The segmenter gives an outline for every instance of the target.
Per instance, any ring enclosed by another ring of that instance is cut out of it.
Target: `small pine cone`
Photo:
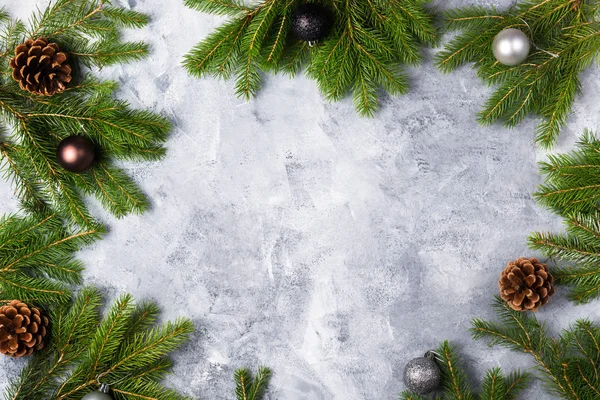
[[[38,308],[29,306],[17,300],[13,300],[7,305],[0,307],[0,353],[15,358],[31,355],[34,351],[41,350],[44,346],[44,339],[47,334],[47,330],[49,322],[47,317],[44,316]]]
[[[498,284],[500,289],[500,294],[501,298],[508,302],[511,308],[518,311],[537,311],[539,307],[547,303],[550,297],[554,294],[553,277],[549,272],[547,265],[539,262],[536,258],[520,258],[516,260],[508,263],[507,267],[503,270]]]
[[[10,66],[13,71],[12,76],[15,81],[19,82],[21,89],[28,91],[34,94],[50,96],[56,93],[60,93],[64,91],[67,85],[71,80],[71,67],[66,63],[67,59],[67,54],[60,51],[59,46],[55,43],[49,43],[46,38],[39,38],[35,40],[30,39],[15,48],[15,56],[10,61]]]

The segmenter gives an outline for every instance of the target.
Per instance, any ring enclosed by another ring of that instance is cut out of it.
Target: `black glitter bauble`
[[[81,136],[70,136],[61,141],[57,148],[57,161],[64,169],[70,172],[82,172],[91,167],[95,157],[95,149],[93,143],[88,138]]]
[[[315,42],[324,38],[331,28],[333,18],[332,13],[329,9],[319,4],[313,3],[307,3],[297,7],[292,17],[292,30],[295,36],[302,40],[310,42]]]
[[[434,359],[433,354],[427,353],[424,357],[416,358],[410,361],[406,366],[404,372],[404,384],[410,391],[421,395],[429,393],[435,390],[439,387],[441,378],[440,370]]]

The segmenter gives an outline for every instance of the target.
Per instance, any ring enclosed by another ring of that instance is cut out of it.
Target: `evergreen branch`
[[[514,371],[506,377],[500,368],[493,368],[487,372],[482,382],[482,388],[481,395],[477,396],[473,394],[468,382],[468,378],[461,366],[461,362],[456,347],[446,341],[441,344],[434,354],[436,355],[436,360],[441,372],[441,394],[434,397],[437,399],[452,400],[513,400],[527,385],[530,379],[530,375],[519,371]],[[400,396],[400,400],[423,400],[427,397],[420,396],[409,391],[403,391]]]
[[[185,4],[200,11],[231,16],[229,20],[196,46],[185,57],[183,64],[190,74],[199,77],[211,75],[228,79],[233,71],[236,75],[236,92],[240,97],[250,98],[259,90],[262,71],[284,72],[294,75],[305,65],[308,76],[314,79],[325,97],[332,101],[337,101],[352,93],[356,109],[361,115],[372,116],[378,108],[380,88],[394,95],[405,93],[408,88],[407,80],[399,67],[403,64],[417,65],[421,60],[419,45],[437,43],[437,34],[431,13],[421,0],[396,1],[367,0],[362,2],[346,1],[330,4],[335,9],[336,19],[330,34],[309,52],[307,43],[288,39],[293,12],[299,2],[295,0],[264,0],[258,4],[248,7],[235,0],[187,0]]]
[[[556,141],[561,129],[566,123],[573,104],[580,91],[579,74],[591,65],[600,49],[600,25],[596,22],[596,6],[577,0],[522,0],[505,12],[477,6],[456,9],[446,12],[446,29],[460,32],[437,56],[438,67],[444,72],[449,72],[466,63],[472,63],[478,71],[478,76],[486,83],[492,85],[500,84],[479,115],[481,124],[488,124],[501,121],[509,127],[513,127],[530,114],[542,116],[542,123],[538,126],[536,142],[545,147],[551,147]],[[522,64],[512,67],[502,65],[492,56],[491,45],[497,33],[507,28],[516,28],[524,31],[539,50],[533,50]]]
[[[0,165],[0,170],[5,171],[5,176],[10,179],[16,187],[17,192],[17,196],[22,202],[26,208],[33,210],[45,209],[47,206],[44,199],[39,193],[42,190],[40,186],[26,176],[24,171],[22,171],[18,164],[24,163],[17,161],[17,157],[22,158],[22,149],[16,146],[11,145],[8,143],[4,142],[0,144],[0,152],[1,158],[7,163],[3,166]]]
[[[247,369],[239,369],[235,371],[234,377],[236,384],[236,395],[238,400],[262,400],[266,387],[271,376],[271,371],[265,367],[259,367],[258,369],[257,376],[253,379],[249,370]]]
[[[494,306],[502,325],[491,322],[474,319],[472,332],[475,339],[490,339],[490,345],[501,345],[530,354],[533,358],[549,390],[566,399],[592,399],[597,397],[600,389],[600,381],[598,377],[597,362],[600,356],[600,349],[598,345],[600,338],[600,329],[587,321],[579,321],[573,326],[565,331],[557,338],[550,338],[546,331],[533,314],[522,313],[513,310],[498,298]],[[534,346],[528,346],[521,342],[524,330],[530,337],[539,336],[538,345]],[[508,380],[511,387],[520,385],[516,376]],[[487,332],[481,329],[482,326],[494,326],[494,332]],[[499,335],[508,339],[498,341],[495,335]]]
[[[71,232],[64,227],[62,221],[54,215],[34,215],[28,217],[4,216],[0,221],[0,290],[0,297],[4,299],[17,298],[26,302],[35,302],[43,304],[52,303],[64,303],[70,300],[71,292],[70,285],[81,283],[82,264],[73,260],[73,255],[82,246],[97,240],[105,230],[99,226],[89,230],[76,232]]]
[[[52,312],[53,336],[45,351],[36,355],[17,380],[10,385],[7,394],[12,400],[22,400],[36,398],[48,398],[54,400],[80,397],[96,385],[97,372],[103,371],[99,379],[108,379],[114,383],[113,392],[123,397],[173,400],[187,398],[172,390],[165,388],[159,383],[171,365],[166,356],[185,341],[193,329],[191,322],[182,320],[162,327],[153,327],[156,314],[156,306],[145,303],[138,307],[134,306],[130,296],[124,296],[115,303],[104,320],[100,321],[99,312],[101,301],[99,293],[95,289],[87,288],[82,290],[69,307]],[[117,355],[126,353],[140,355],[129,360],[129,367],[133,370],[118,371],[124,360]],[[149,351],[153,357],[147,356]]]
[[[13,183],[24,208],[30,210],[49,208],[56,212],[70,224],[86,229],[98,225],[86,207],[83,195],[95,194],[108,210],[118,217],[147,210],[148,203],[136,184],[121,170],[112,166],[111,160],[158,160],[165,154],[163,144],[170,129],[169,121],[150,112],[134,110],[126,103],[114,99],[114,93],[118,88],[114,82],[101,82],[92,78],[75,79],[61,95],[50,97],[39,97],[23,91],[12,79],[9,69],[5,75],[0,74],[0,112],[5,116],[6,126],[14,132],[10,140],[0,139],[0,169]],[[140,60],[148,54],[148,46],[142,42],[130,43],[120,41],[121,28],[139,28],[147,24],[148,18],[143,14],[113,6],[102,0],[55,0],[43,11],[38,10],[30,19],[30,30],[26,30],[23,23],[4,20],[4,29],[0,35],[0,49],[6,49],[6,54],[14,54],[14,50],[24,39],[44,36],[57,43],[70,58],[68,62],[76,72],[81,64],[91,68]],[[102,158],[86,172],[75,174],[65,171],[56,161],[56,148],[61,140],[75,132],[85,135],[92,140]],[[8,59],[2,64],[8,69]]]
[[[481,398],[483,399],[496,400],[503,400],[506,396],[507,390],[506,385],[505,378],[500,369],[501,368],[494,368],[488,371],[482,383],[483,392]]]
[[[438,362],[441,367],[442,375],[442,382],[444,390],[449,399],[464,400],[475,400],[468,383],[468,379],[465,373],[458,365],[459,362],[456,349],[450,346],[449,342],[444,342],[440,347],[436,353]]]
[[[400,395],[400,400],[427,400],[426,398],[417,394],[415,394],[407,390],[405,391],[403,391]]]
[[[250,13],[252,9],[245,6],[242,2],[234,0],[185,0],[184,3],[186,6],[199,11],[219,15],[231,15],[235,16],[241,13],[246,14]]]
[[[597,202],[600,195],[600,155],[597,151],[600,143],[592,133],[586,133],[580,140],[576,150],[568,154],[550,156],[549,161],[540,164],[542,173],[546,175],[545,183],[539,187],[538,191],[535,195],[537,200],[546,206],[564,215],[575,212],[590,212],[597,209]]]
[[[511,400],[516,399],[518,394],[526,388],[530,380],[531,376],[528,372],[522,373],[517,370],[508,375],[506,379],[506,399]]]
[[[98,42],[88,48],[82,49],[78,51],[72,51],[68,54],[75,56],[87,65],[94,65],[98,67],[113,65],[119,63],[126,63],[138,61],[144,58],[148,55],[149,51],[148,45],[140,42],[134,43],[114,43],[110,40],[105,42]]]
[[[102,10],[103,16],[108,19],[117,26],[125,28],[135,28],[139,29],[145,26],[149,23],[149,19],[147,15],[131,10],[109,6],[104,6]]]
[[[571,287],[570,298],[577,303],[584,303],[600,296],[600,223],[600,209],[597,202],[600,197],[600,143],[592,133],[584,133],[578,144],[578,148],[570,153],[550,156],[548,161],[540,164],[545,180],[535,195],[540,203],[562,215],[565,219],[567,230],[566,234],[534,233],[529,238],[529,246],[563,263],[551,271],[559,284]]]

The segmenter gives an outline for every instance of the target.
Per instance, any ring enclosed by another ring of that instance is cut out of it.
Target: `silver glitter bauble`
[[[520,30],[513,28],[509,28],[503,30],[496,35],[493,41],[492,46],[494,57],[501,63],[508,66],[515,66],[520,64],[528,57],[530,50],[530,41],[527,35]]]
[[[427,353],[424,357],[416,358],[412,360],[406,365],[403,378],[405,386],[412,392],[419,394],[426,394],[431,392],[438,388],[440,384],[441,376],[440,370],[435,361],[432,353]]]
[[[113,397],[109,394],[110,390],[109,386],[105,384],[101,384],[101,386],[97,391],[91,392],[85,395],[81,400],[113,400]]]

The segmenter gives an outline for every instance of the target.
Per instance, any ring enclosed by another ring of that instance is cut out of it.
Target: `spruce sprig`
[[[435,353],[437,363],[440,368],[442,377],[441,382],[441,393],[435,396],[436,399],[443,400],[511,400],[515,399],[519,392],[525,389],[530,379],[530,375],[517,370],[506,376],[500,368],[491,368],[486,374],[481,384],[482,389],[479,394],[475,394],[472,390],[469,383],[467,375],[461,365],[462,364],[456,347],[445,340],[440,346]],[[408,391],[404,391],[399,398],[402,400],[424,400],[427,398]]]
[[[556,279],[556,283],[571,287],[570,299],[578,303],[584,303],[600,297],[600,212],[596,211],[588,214],[574,213],[565,219],[567,230],[566,234],[540,233],[533,233],[529,239],[530,248],[540,251],[550,257],[562,262],[562,266],[552,267],[552,274]]]
[[[585,303],[600,296],[600,209],[597,204],[600,197],[600,142],[592,133],[586,132],[579,141],[577,149],[569,153],[550,155],[548,161],[540,163],[540,168],[545,177],[545,181],[534,196],[540,203],[564,217],[566,226],[566,233],[558,234],[541,232],[533,233],[529,238],[530,248],[540,251],[547,256],[558,261],[558,266],[552,268],[552,273],[557,280],[557,283],[571,287],[570,298],[577,303]]]
[[[600,296],[600,212],[596,211],[589,214],[576,213],[569,216],[565,219],[567,234],[558,234],[539,232],[533,233],[529,238],[529,246],[533,249],[540,251],[550,257],[562,262],[562,266],[552,267],[552,274],[556,279],[557,284],[568,286],[572,288],[569,294],[570,299],[578,303],[586,303]]]
[[[577,145],[577,149],[567,154],[550,155],[548,161],[540,163],[540,170],[545,176],[545,182],[540,187],[535,196],[538,201],[545,206],[563,215],[581,212],[585,213],[599,210],[598,203],[600,199],[600,142],[592,132],[586,132],[580,139]]]
[[[498,316],[499,321],[495,322],[476,319],[472,321],[472,334],[475,339],[487,339],[491,346],[500,345],[532,356],[549,392],[554,393],[565,399],[574,400],[588,400],[597,399],[600,394],[600,376],[597,365],[600,358],[600,328],[587,320],[580,320],[556,338],[550,337],[544,324],[538,321],[532,313],[524,313],[513,310],[501,299],[497,298],[493,306]]]
[[[236,384],[236,396],[238,400],[261,400],[264,394],[272,373],[270,369],[265,367],[259,367],[255,377],[253,378],[249,370],[245,368],[236,370],[234,376]]]
[[[46,350],[35,356],[23,370],[19,378],[11,383],[5,395],[12,400],[43,399],[62,400],[80,398],[85,394],[97,389],[98,382],[113,383],[112,393],[115,399],[153,399],[176,400],[188,398],[173,390],[163,387],[159,382],[168,373],[171,365],[167,355],[186,341],[194,329],[191,321],[182,319],[159,326],[155,326],[158,312],[156,305],[149,303],[134,304],[132,297],[126,294],[117,300],[104,318],[100,318],[101,296],[97,290],[85,287],[77,296],[70,307],[56,308],[51,311],[52,331],[51,341]]]
[[[501,120],[507,127],[514,127],[529,114],[539,115],[543,120],[537,129],[537,142],[544,147],[550,147],[556,142],[561,128],[565,125],[572,106],[581,88],[579,74],[593,63],[600,49],[600,24],[597,19],[599,2],[575,0],[523,0],[504,12],[495,9],[475,6],[451,10],[446,13],[446,29],[461,31],[437,56],[438,67],[444,72],[449,72],[466,63],[473,63],[479,77],[486,83],[495,87],[495,91],[479,114],[479,120],[484,126]],[[502,65],[494,58],[491,47],[494,37],[504,28],[518,28],[529,36],[535,45],[528,58],[520,65],[512,67]]]
[[[18,299],[25,302],[58,306],[71,300],[71,289],[73,285],[81,283],[82,263],[73,259],[73,254],[83,246],[99,238],[104,231],[100,226],[78,231],[72,231],[66,228],[60,218],[52,214],[36,214],[27,216],[6,215],[0,219],[0,300]]]
[[[334,11],[335,21],[330,34],[314,48],[310,48],[308,43],[296,40],[290,32],[291,18],[299,0],[266,0],[250,7],[237,0],[184,0],[187,6],[208,13],[228,16],[229,20],[196,46],[185,58],[184,65],[191,74],[200,77],[211,75],[225,79],[235,77],[237,94],[248,99],[258,92],[263,72],[284,72],[293,76],[306,66],[307,75],[316,81],[322,93],[329,101],[339,101],[351,92],[357,111],[364,116],[372,116],[379,107],[380,89],[394,95],[405,93],[409,85],[401,65],[418,65],[422,59],[419,48],[423,44],[433,44],[437,42],[437,34],[431,13],[427,8],[428,0],[368,0],[360,1],[338,0],[326,0],[322,2]]]
[[[72,224],[88,228],[96,225],[83,200],[83,196],[93,195],[115,216],[120,217],[133,212],[140,213],[148,208],[147,199],[129,176],[113,164],[113,160],[155,160],[164,156],[163,144],[170,129],[170,123],[162,117],[147,111],[132,109],[127,103],[113,98],[118,86],[115,82],[103,82],[93,77],[88,68],[96,68],[139,60],[147,55],[148,47],[144,43],[122,42],[120,36],[121,28],[140,28],[148,22],[146,15],[112,6],[106,0],[57,0],[43,10],[34,13],[27,26],[19,20],[10,20],[5,12],[0,20],[0,109],[4,126],[0,131],[0,156],[2,160],[2,171],[14,184],[19,198],[27,210],[52,209]],[[11,77],[9,62],[16,46],[27,39],[45,37],[56,43],[68,54],[71,66],[76,69],[75,79],[64,93],[48,97],[36,96],[21,90]],[[89,137],[97,146],[99,159],[90,170],[79,174],[70,173],[61,168],[56,161],[56,147],[62,139],[78,134]]]

